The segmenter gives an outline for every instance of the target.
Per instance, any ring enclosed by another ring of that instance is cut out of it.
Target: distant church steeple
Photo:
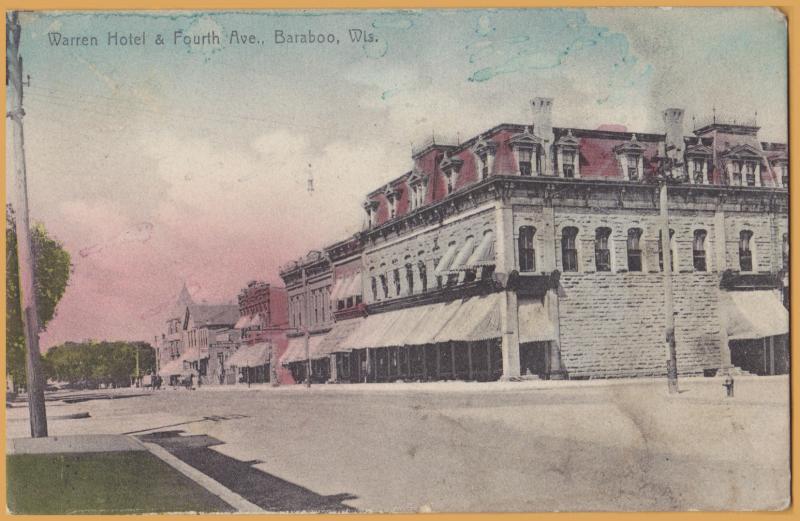
[[[177,308],[182,308],[186,306],[193,305],[194,303],[185,281],[184,279],[182,287],[176,303]]]

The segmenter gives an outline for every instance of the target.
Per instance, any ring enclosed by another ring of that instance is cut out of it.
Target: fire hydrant
[[[733,378],[729,373],[725,378],[723,385],[726,389],[727,393],[727,397],[733,397],[734,395],[734,380]]]

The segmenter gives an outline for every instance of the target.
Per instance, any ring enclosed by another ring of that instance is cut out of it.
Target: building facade
[[[430,143],[414,151],[412,170],[369,194],[363,206],[370,226],[355,238],[350,258],[337,252],[338,243],[316,256],[317,280],[302,272],[307,263],[282,271],[290,297],[290,323],[302,325],[304,295],[319,281],[331,289],[320,305],[329,307],[315,352],[330,361],[327,378],[337,381],[387,381],[399,379],[596,378],[664,375],[667,357],[664,262],[670,262],[678,372],[684,375],[710,375],[735,370],[768,375],[788,371],[788,160],[786,144],[759,141],[756,122],[734,123],[713,119],[686,134],[682,109],[663,110],[663,133],[641,133],[610,125],[591,130],[552,126],[553,99],[536,98],[531,101],[532,117],[528,125],[502,124],[458,145]],[[353,312],[342,306],[336,284],[337,261],[343,272],[359,273],[361,297]],[[661,237],[664,226],[660,197],[662,183],[666,183],[669,238]]]

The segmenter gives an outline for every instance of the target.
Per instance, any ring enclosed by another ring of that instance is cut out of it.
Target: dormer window
[[[440,167],[445,177],[446,193],[448,195],[454,192],[458,174],[463,163],[461,159],[445,156],[441,162]]]
[[[575,178],[575,151],[568,151],[564,150],[562,157],[563,167],[562,165],[563,173],[564,178]]]
[[[373,200],[367,200],[362,205],[367,215],[368,225],[371,227],[375,226],[377,222],[377,214],[378,202]]]
[[[742,167],[742,163],[739,161],[732,161],[732,184],[735,186],[742,186],[742,173],[741,171]]]
[[[695,184],[703,184],[704,180],[703,171],[703,160],[699,159],[695,159],[692,161],[693,167],[693,180]]]
[[[396,217],[397,213],[398,202],[401,193],[399,189],[391,187],[387,187],[384,193],[387,200],[389,211],[389,218],[392,219]]]
[[[631,154],[627,154],[627,172],[629,180],[639,180],[638,160],[638,156]]]
[[[571,129],[568,129],[567,134],[559,138],[555,145],[557,149],[557,166],[562,177],[567,178],[576,178],[580,177],[578,159],[579,141],[573,135]]]
[[[639,143],[636,134],[633,134],[630,141],[616,146],[614,150],[618,157],[623,171],[623,174],[627,180],[634,181],[640,181],[643,177],[642,167],[643,163],[643,155],[645,147]]]
[[[525,176],[532,176],[532,162],[531,164],[532,150],[530,149],[520,149],[519,154],[519,163],[520,175]]]
[[[752,187],[756,186],[755,163],[749,161],[744,164],[744,172],[746,184],[747,186]]]
[[[410,204],[412,211],[424,205],[426,195],[427,177],[417,172],[413,172],[408,180],[410,195]]]
[[[473,147],[473,151],[478,159],[478,167],[481,181],[487,179],[492,172],[497,144],[493,141],[489,141],[481,137]]]
[[[518,174],[524,176],[541,175],[541,148],[542,140],[531,132],[530,127],[525,127],[524,131],[511,137],[509,143],[517,160]]]

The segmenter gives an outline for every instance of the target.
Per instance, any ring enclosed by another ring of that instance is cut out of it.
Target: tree
[[[137,350],[139,354],[139,368],[142,373],[155,370],[155,349],[145,342],[104,341],[100,342],[68,342],[51,348],[43,358],[43,366],[48,377],[56,380],[95,387],[101,384],[112,384],[116,386],[127,386],[135,375]]]
[[[37,224],[31,230],[35,261],[36,299],[41,329],[44,330],[48,322],[55,316],[57,305],[65,291],[71,270],[70,255],[57,240],[49,236],[43,225]],[[17,242],[13,210],[8,206],[6,237],[7,264],[6,275],[7,280],[6,311],[6,371],[16,387],[26,382],[26,353],[23,324],[20,306],[19,281],[19,269],[17,255]]]

